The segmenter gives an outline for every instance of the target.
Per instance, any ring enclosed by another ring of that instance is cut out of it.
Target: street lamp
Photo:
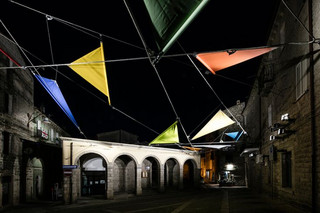
[[[35,113],[36,112],[31,113],[33,114],[27,113],[28,120],[27,123],[27,127],[29,127],[30,122],[34,121],[35,119],[41,116],[42,116],[42,120],[43,122],[48,124],[51,123],[49,119],[47,118],[49,117],[47,117],[41,113],[40,113],[36,116],[32,118],[32,117]]]

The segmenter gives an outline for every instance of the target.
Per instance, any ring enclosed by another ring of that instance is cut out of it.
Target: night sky
[[[258,1],[218,1],[211,0],[185,31],[178,40],[179,44],[189,53],[237,48],[265,46],[278,0]],[[36,0],[29,1],[16,0],[20,3],[45,13],[76,24],[108,36],[103,36],[104,50],[106,60],[142,57],[146,56],[143,46],[122,0],[106,1],[102,6],[101,1],[93,0],[84,2],[71,0],[40,1]],[[156,131],[160,134],[177,119],[154,71],[148,60],[136,60],[132,61],[106,63],[109,86],[112,105]],[[95,138],[97,133],[122,129],[139,136],[141,141],[150,141],[155,138],[156,134],[109,107],[105,96],[76,74],[69,67],[59,67],[58,71],[62,73],[57,75],[57,81],[74,116],[82,130],[88,138]],[[215,110],[224,109],[187,57],[172,57],[161,59],[157,66],[160,75],[176,110],[188,135],[192,132],[205,118]],[[33,65],[52,64],[46,20],[45,16],[4,0],[0,4],[1,12],[0,17],[20,45],[44,61],[45,63],[31,56]],[[246,101],[255,78],[261,57],[249,61],[221,71],[214,75],[208,71],[192,57],[203,74],[225,104],[229,107],[235,104],[237,100]],[[99,47],[99,39],[93,37],[55,20],[48,21],[54,61],[57,64],[69,63],[81,57],[87,53]],[[44,105],[54,121],[65,128],[74,137],[82,137],[77,130],[43,88],[35,80],[35,102],[36,106]],[[47,68],[38,70],[43,77],[55,79],[56,72],[52,69]],[[177,41],[167,53],[168,55],[184,53]],[[7,35],[4,28],[0,25],[0,32]]]

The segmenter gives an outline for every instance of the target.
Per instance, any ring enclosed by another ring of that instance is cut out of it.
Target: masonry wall
[[[9,69],[7,70],[1,70],[0,75],[0,155],[0,165],[1,169],[0,174],[1,178],[0,189],[0,206],[9,205],[17,205],[20,201],[20,175],[22,155],[22,147],[21,138],[29,138],[28,133],[28,129],[26,128],[27,120],[26,112],[29,112],[33,110],[33,80],[31,75],[29,72],[18,69]],[[16,61],[22,65],[24,65],[23,60],[18,50],[18,48],[3,37],[0,37],[0,48],[12,57]],[[16,65],[1,53],[0,56],[0,65],[5,67],[16,66]]]
[[[316,172],[316,183],[315,181],[317,191],[317,195],[315,198],[315,202],[318,203],[317,208],[319,208],[320,198],[320,164],[320,142],[319,144],[320,138],[320,121],[319,117],[320,113],[320,91],[319,93],[320,85],[320,53],[316,52],[313,56],[314,66],[314,86],[315,90],[314,91],[315,97],[314,109],[315,127],[315,136],[314,134],[315,139],[313,140],[317,141],[317,143],[314,148],[317,154],[317,156],[315,160],[317,163],[315,167],[316,169],[315,174]],[[313,15],[313,24],[312,22],[313,30],[313,34],[316,38],[320,38],[320,30],[319,26],[320,20],[320,1],[313,1],[312,9]],[[318,50],[319,48],[319,44],[314,44],[313,46],[314,50]]]
[[[263,57],[257,82],[259,90],[253,90],[244,113],[248,122],[258,123],[254,119],[254,115],[259,115],[259,131],[252,126],[247,130],[252,132],[259,142],[260,153],[264,155],[263,162],[257,164],[251,161],[249,169],[252,187],[270,195],[279,197],[302,206],[317,209],[316,206],[319,201],[319,126],[319,93],[320,89],[319,66],[319,44],[313,44],[315,54],[309,44],[305,42],[310,40],[309,35],[284,6],[281,2],[269,38],[268,45],[295,42],[281,47]],[[304,24],[309,28],[310,13],[308,3],[312,1],[290,1],[288,5]],[[307,88],[301,96],[296,95],[297,85],[296,67],[300,62],[305,63],[307,70]],[[291,153],[291,186],[286,186],[283,173],[285,169],[283,156],[287,153]],[[312,2],[314,33],[315,37],[319,37],[319,9],[319,0]],[[277,122],[290,132],[289,134],[279,135],[274,127]],[[292,121],[281,121],[281,115],[288,113]],[[257,177],[254,173],[261,177],[260,181],[254,182]],[[271,135],[275,136],[276,140],[270,140]],[[266,75],[270,75],[271,71],[271,78],[266,79]],[[260,108],[260,114],[258,110],[256,106]],[[299,46],[296,42],[300,42]]]

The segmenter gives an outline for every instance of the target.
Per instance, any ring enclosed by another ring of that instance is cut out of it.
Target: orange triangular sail
[[[215,52],[200,53],[196,55],[196,58],[208,69],[214,74],[215,74],[215,72],[232,66],[243,62],[264,54],[269,52],[277,48],[278,47],[265,47],[261,48],[254,48],[238,50],[230,50]]]

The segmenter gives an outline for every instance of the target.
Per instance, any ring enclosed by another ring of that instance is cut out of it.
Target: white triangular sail
[[[203,136],[220,129],[235,123],[235,121],[234,121],[227,116],[223,111],[219,110],[204,127],[191,139],[194,140],[198,138]]]

